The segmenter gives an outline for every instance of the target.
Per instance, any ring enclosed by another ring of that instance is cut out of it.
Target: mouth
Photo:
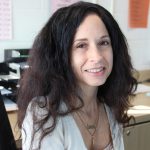
[[[107,68],[103,67],[99,67],[101,68],[94,68],[85,70],[86,72],[93,73],[98,73],[102,72]]]

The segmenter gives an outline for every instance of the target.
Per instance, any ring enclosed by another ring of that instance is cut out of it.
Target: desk
[[[16,122],[17,124],[17,111],[9,111],[8,114],[8,116],[11,126],[14,136],[15,140],[18,140],[20,136],[20,132],[19,127],[18,129]]]
[[[130,122],[130,126],[125,128],[124,135],[124,141],[126,150],[149,150],[150,148],[150,141],[149,143],[150,135],[150,114],[147,114],[145,111],[145,114],[134,114],[136,121],[137,124],[134,124],[134,122]],[[16,126],[17,118],[17,110],[15,111],[10,111],[9,110],[8,115],[11,125],[15,138],[15,140],[18,140],[20,135],[20,131],[19,130]],[[137,94],[131,101],[133,105],[143,105],[150,106],[150,97],[146,96],[146,93],[139,93],[141,94]],[[140,113],[140,110],[139,111]]]
[[[150,148],[150,141],[149,143],[150,135],[150,100],[150,96],[147,96],[146,93],[138,93],[131,101],[131,103],[135,106],[143,105],[144,106],[149,106],[149,108],[147,107],[149,109],[141,109],[134,111],[130,111],[129,109],[129,115],[133,115],[135,118],[135,122],[132,120],[129,125],[129,126],[124,129],[124,136],[125,150],[149,150]]]
[[[15,139],[16,140],[18,140],[20,136],[20,132],[17,126],[17,112],[18,108],[16,103],[9,99],[5,97],[3,97],[4,103],[8,116],[11,126]]]
[[[21,134],[20,130],[17,125],[17,110],[15,111],[10,111],[6,112],[8,113],[8,116],[11,126],[14,136],[15,140],[16,140],[16,144],[18,148],[21,148],[21,139],[20,138]]]

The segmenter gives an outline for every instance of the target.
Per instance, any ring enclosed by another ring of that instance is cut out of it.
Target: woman
[[[30,52],[30,56],[28,61],[30,68],[26,70],[20,83],[20,87],[18,100],[19,114],[19,126],[22,128],[23,150],[35,149],[46,150],[108,150],[112,149],[117,150],[123,150],[124,148],[122,130],[122,124],[127,123],[130,119],[127,114],[127,111],[130,105],[129,100],[129,96],[131,96],[136,86],[136,81],[132,76],[132,70],[133,70],[128,52],[126,40],[118,25],[110,13],[105,9],[99,5],[85,2],[78,2],[67,7],[61,8],[55,12],[36,38],[32,48]]]

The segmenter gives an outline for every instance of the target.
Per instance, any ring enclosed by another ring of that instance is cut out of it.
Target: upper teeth
[[[86,70],[89,72],[93,72],[94,73],[99,72],[103,70],[103,68],[98,68],[100,69],[90,69]]]

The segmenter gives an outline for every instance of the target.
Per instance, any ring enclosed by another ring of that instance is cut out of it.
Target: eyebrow
[[[99,38],[101,39],[106,38],[110,38],[110,36],[109,35],[105,35]]]
[[[85,38],[80,38],[82,39],[76,39],[74,42],[74,43],[80,41],[87,41],[89,39]],[[110,38],[109,35],[105,35],[101,37],[98,39]]]
[[[87,41],[89,39],[85,38],[81,38],[83,39],[76,39],[74,42],[74,43],[80,41]]]

